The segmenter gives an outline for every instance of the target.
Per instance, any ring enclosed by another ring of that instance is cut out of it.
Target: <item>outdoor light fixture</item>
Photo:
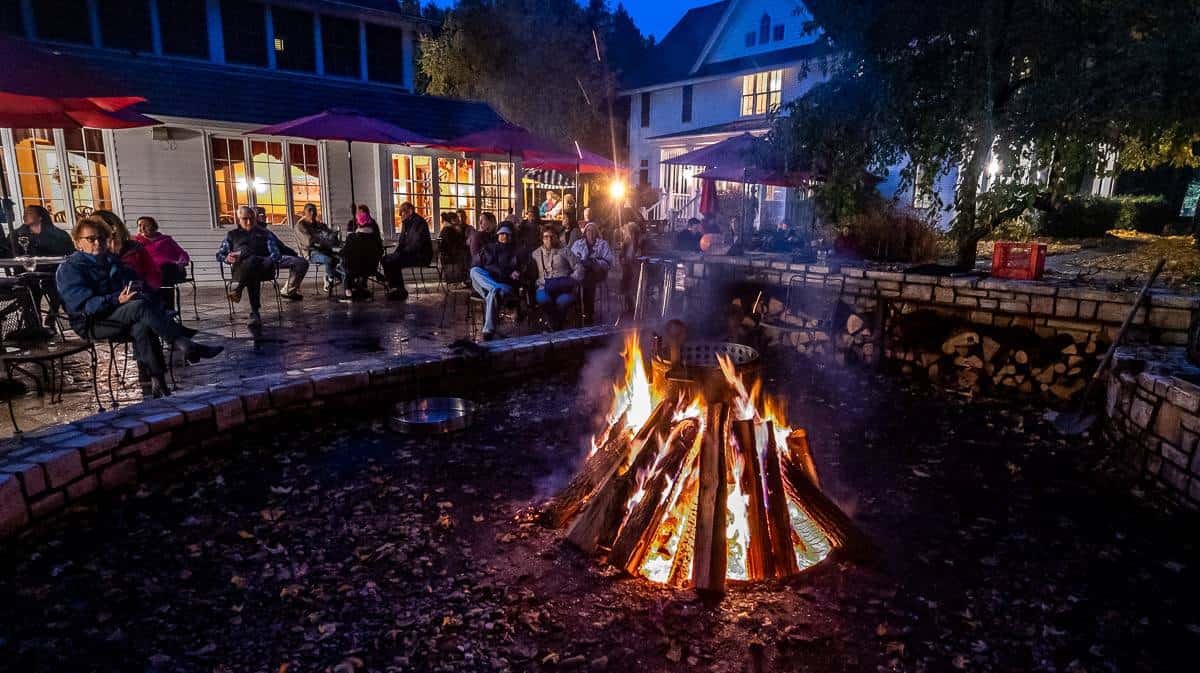
[[[609,195],[615,200],[619,200],[623,198],[626,192],[626,187],[623,181],[619,179],[614,179],[609,186]]]

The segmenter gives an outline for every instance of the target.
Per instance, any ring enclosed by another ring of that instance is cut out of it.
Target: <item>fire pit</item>
[[[727,580],[752,581],[794,575],[824,560],[833,549],[866,550],[871,546],[841,510],[822,492],[804,429],[790,429],[782,415],[782,405],[761,393],[758,352],[742,345],[713,342],[686,342],[682,335],[651,358],[652,379],[648,377],[639,340],[635,334],[624,344],[624,379],[614,385],[614,399],[606,427],[594,437],[590,454],[577,476],[544,509],[549,524],[566,528],[567,539],[586,553],[607,554],[608,562],[635,576],[678,587],[690,586],[700,591],[723,592]]]

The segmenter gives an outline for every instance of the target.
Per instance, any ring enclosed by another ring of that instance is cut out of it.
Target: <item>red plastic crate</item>
[[[1047,245],[1043,243],[1024,243],[1007,241],[995,242],[993,253],[991,275],[995,277],[1020,280],[1037,280],[1041,278],[1044,272],[1045,260]]]

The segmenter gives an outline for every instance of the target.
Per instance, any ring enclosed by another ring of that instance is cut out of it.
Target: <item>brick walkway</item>
[[[442,297],[430,282],[405,302],[389,301],[377,290],[374,300],[350,304],[328,300],[307,281],[303,289],[305,300],[297,302],[284,302],[282,316],[276,311],[273,292],[264,289],[262,329],[256,336],[244,326],[249,304],[240,304],[236,322],[230,325],[225,300],[218,288],[201,288],[199,296],[200,321],[195,322],[189,289],[184,289],[184,323],[202,331],[197,340],[227,348],[222,356],[195,366],[176,366],[176,376],[181,392],[194,385],[229,379],[244,379],[271,373],[334,364],[373,354],[388,355],[439,352],[456,339],[470,336],[464,300],[457,299],[453,318],[447,311],[445,328],[438,325],[442,314]],[[97,411],[91,388],[86,354],[72,360],[77,365],[68,369],[66,390],[61,403],[50,404],[49,398],[30,394],[15,402],[18,423],[25,432],[82,418]],[[141,400],[131,360],[126,380],[130,387],[114,390],[119,402],[128,403]],[[108,353],[100,347],[102,402],[109,407],[103,376]],[[13,431],[5,410],[0,417],[0,437],[12,437]],[[512,336],[511,324],[499,328]],[[117,368],[125,359],[118,350]]]

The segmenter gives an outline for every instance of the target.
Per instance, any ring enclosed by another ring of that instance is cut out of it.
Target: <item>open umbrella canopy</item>
[[[579,174],[592,174],[607,173],[617,169],[614,162],[598,154],[582,149],[579,154],[574,153],[558,154],[547,154],[533,153],[525,158],[523,163],[528,168],[570,172],[578,170]]]
[[[156,120],[126,109],[145,100],[91,67],[84,60],[36,46],[20,38],[0,38],[0,122],[0,126],[19,128],[75,128],[84,127],[118,129],[159,124]]]
[[[747,132],[742,134],[690,152],[665,160],[664,164],[702,166],[710,167],[721,166],[733,166],[742,167],[748,164],[749,159],[748,155],[762,140]]]
[[[784,172],[752,167],[732,166],[718,166],[699,173],[695,177],[704,180],[757,184],[785,187],[796,187],[805,185],[813,181],[816,175],[807,171]]]
[[[512,124],[506,124],[501,126],[452,139],[438,145],[438,147],[454,151],[504,154],[526,160],[540,157],[572,157],[576,155],[543,138],[535,135],[523,128]],[[574,161],[570,169],[574,171]]]
[[[349,109],[332,109],[315,114],[248,131],[246,134],[285,136],[311,139],[427,146],[437,144],[437,140]]]

